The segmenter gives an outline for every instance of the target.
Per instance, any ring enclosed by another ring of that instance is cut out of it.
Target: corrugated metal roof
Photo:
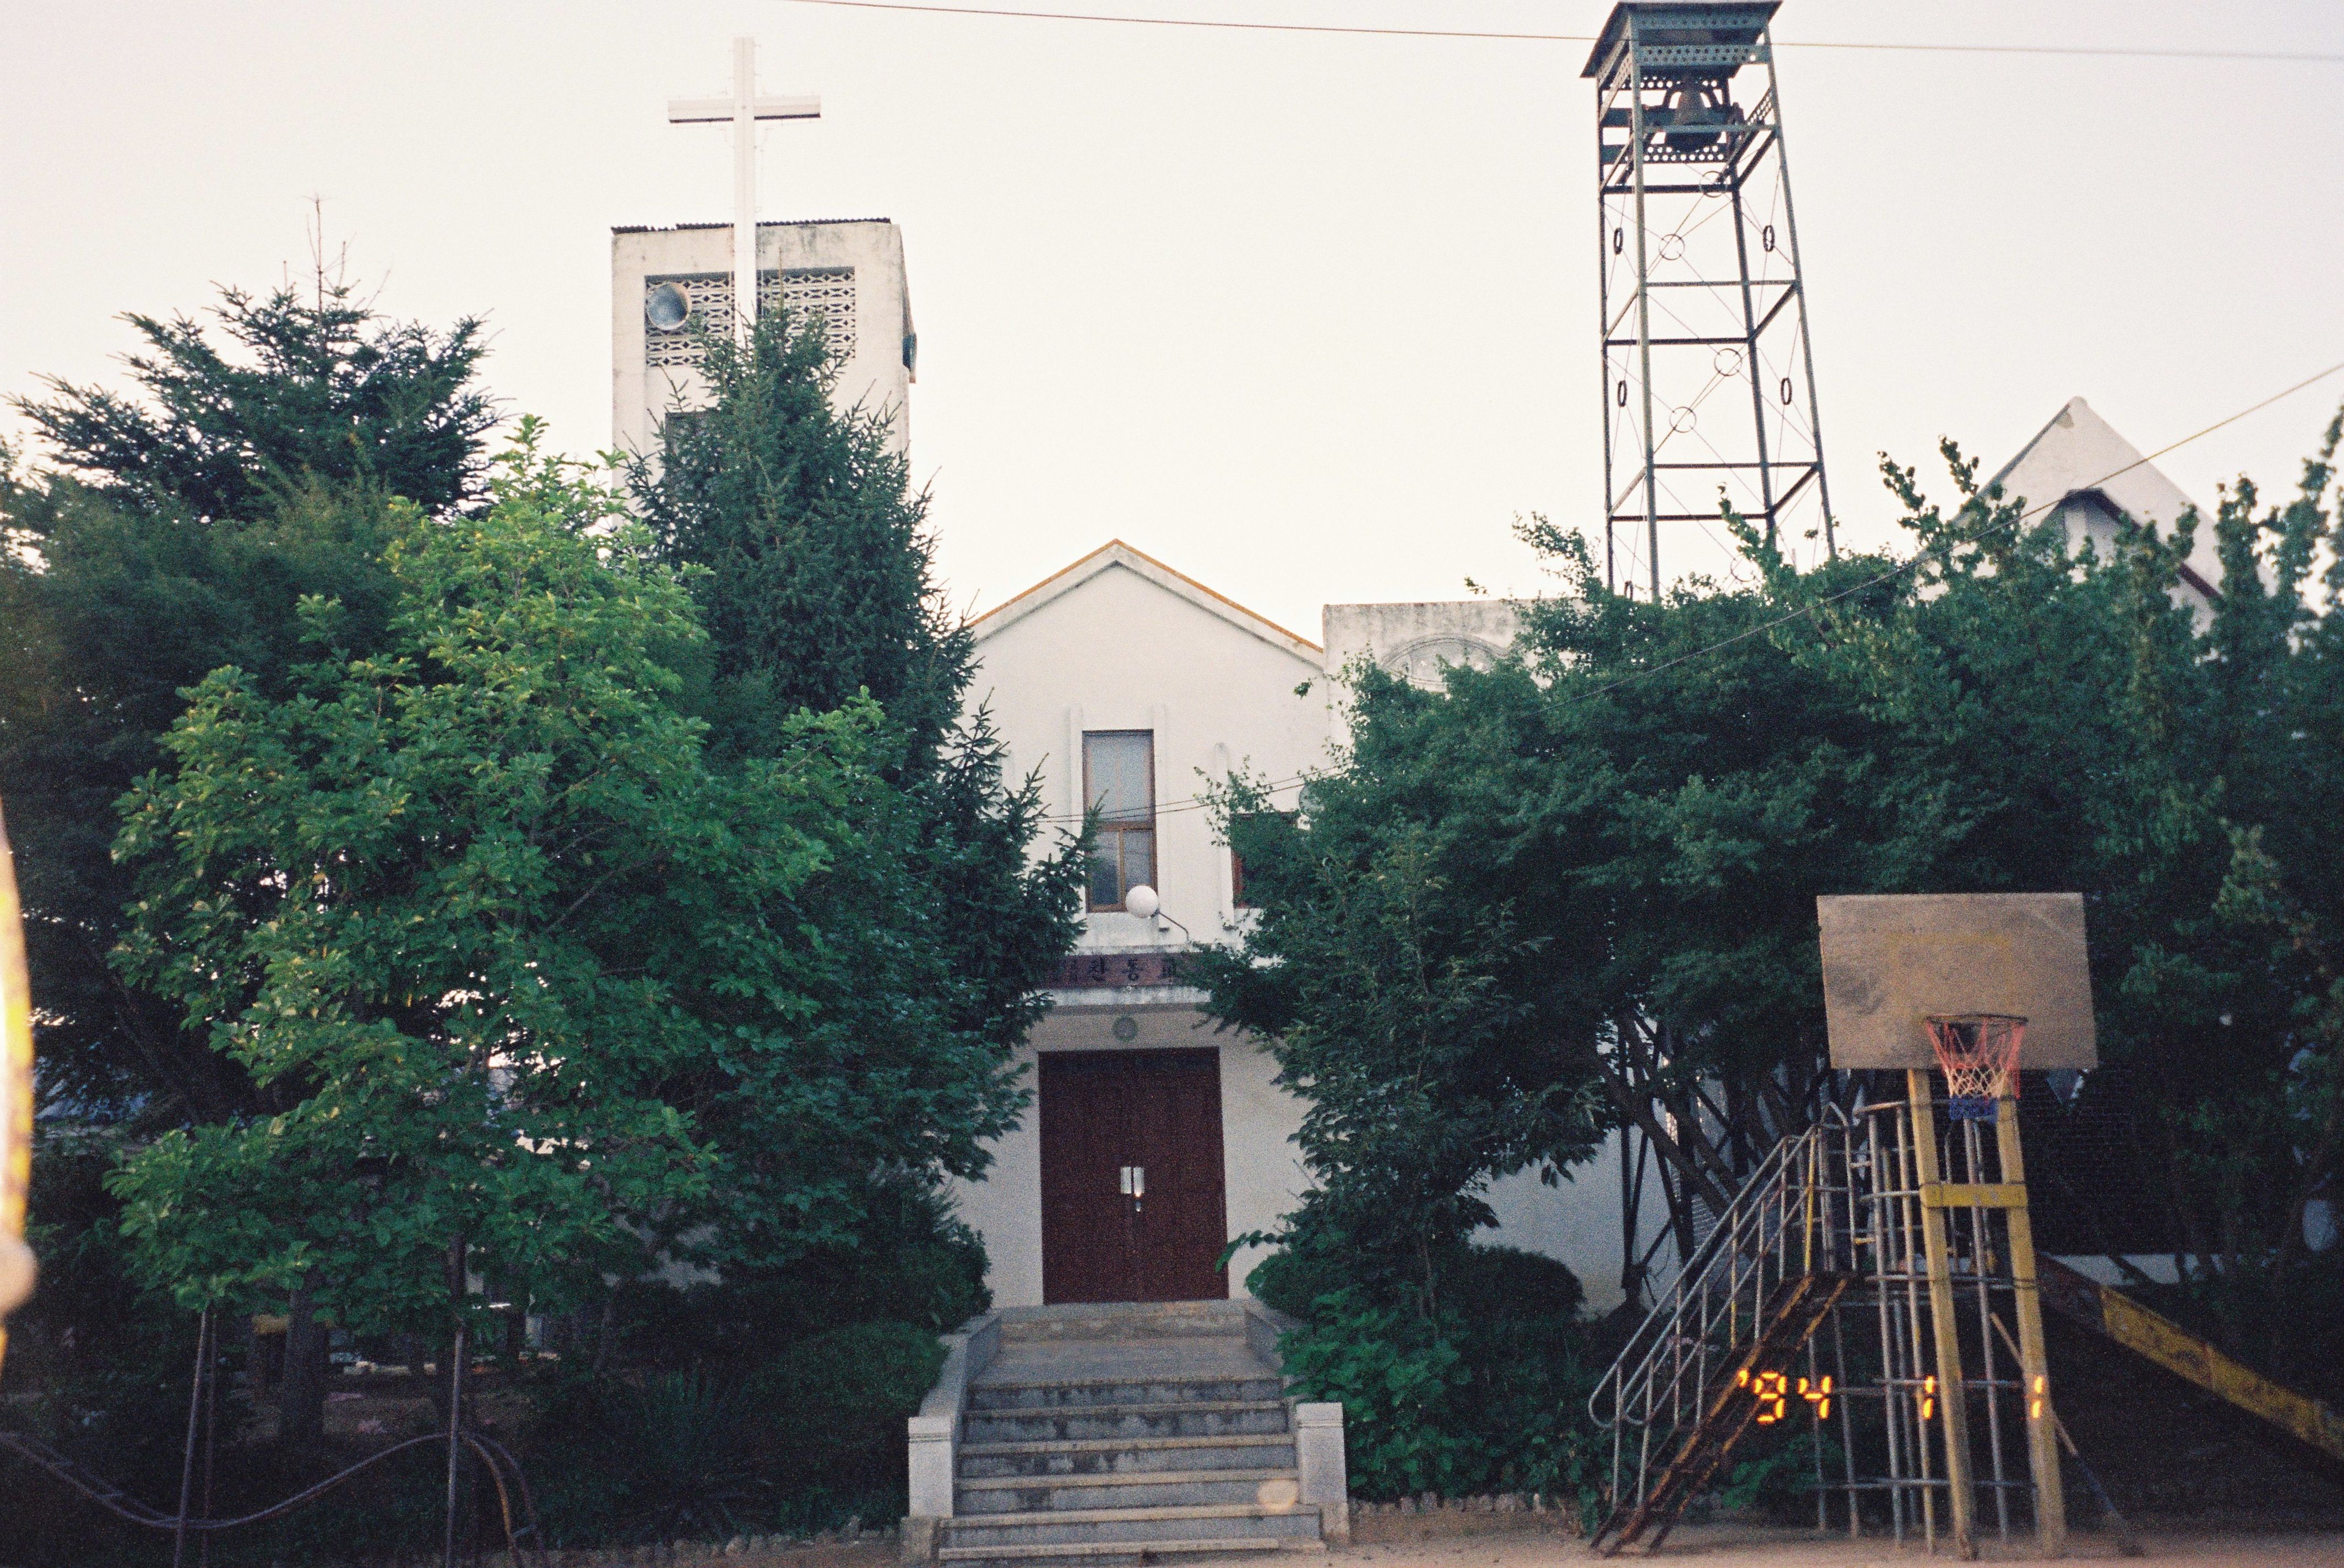
[[[612,226],[611,232],[615,234],[646,233],[692,230],[729,229],[734,226],[729,222],[694,222],[690,223]],[[783,220],[760,220],[758,228],[803,227],[866,223],[891,223],[893,219],[884,217],[870,217]]]

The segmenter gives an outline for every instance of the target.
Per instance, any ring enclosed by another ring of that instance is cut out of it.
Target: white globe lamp
[[[1161,908],[1161,901],[1157,891],[1149,885],[1140,884],[1130,887],[1126,894],[1126,910],[1143,919],[1152,919]]]

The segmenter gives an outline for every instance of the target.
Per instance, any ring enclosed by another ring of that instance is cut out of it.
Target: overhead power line
[[[1825,606],[1898,579],[1932,557],[1924,551],[1897,565],[1769,621],[1642,670],[1628,673],[1582,694],[1579,700],[1590,700],[1694,661],[1802,619],[1809,619]],[[2091,491],[2280,401],[2344,370],[2341,360],[2283,389],[2159,448],[2075,490]],[[1959,542],[1978,543],[2004,528],[2015,529],[2051,510],[2066,499],[2064,495],[2033,506],[2003,524],[1979,531]]]
[[[1594,35],[1453,28],[1378,26],[1126,15],[921,3],[917,0],[783,0],[783,3],[853,10],[1227,31],[1379,37],[1547,43],[1594,43]],[[2188,49],[2115,46],[1940,44],[1814,40],[1774,40],[1778,48],[1932,53],[2329,64],[2344,64],[2344,53]]]
[[[1621,677],[1578,695],[1574,701],[1583,703],[1703,658],[1813,615],[1830,604],[1896,580],[1932,557],[1925,551],[1854,584],[1759,624]],[[2339,361],[2293,384],[2153,450],[2076,489],[2091,491],[2247,418],[2344,371],[2344,361]],[[2053,509],[2065,496],[2034,505],[2009,521],[1975,532],[1960,542],[1977,543],[2003,529],[2016,528]],[[1199,795],[1175,801],[1157,809],[1158,816],[1207,807],[1210,800]],[[1266,794],[1279,793],[1306,784],[1316,775],[1304,773],[1261,786]],[[1056,824],[1080,821],[1083,814],[1051,814],[1040,819]]]

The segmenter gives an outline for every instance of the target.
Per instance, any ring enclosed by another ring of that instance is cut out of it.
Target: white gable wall
[[[977,625],[979,669],[971,688],[971,703],[988,703],[1017,774],[1041,769],[1051,812],[1072,827],[1082,813],[1080,737],[1082,731],[1152,730],[1156,734],[1159,891],[1166,915],[1184,923],[1199,942],[1217,940],[1229,914],[1228,863],[1207,813],[1187,804],[1206,783],[1238,769],[1282,781],[1325,764],[1329,713],[1315,647],[1232,609],[1221,610],[1197,589],[1184,594],[1145,573],[1146,559],[1117,555],[1030,609],[1013,603]],[[1177,946],[1178,933],[1157,934],[1133,916],[1091,916],[1085,946]]]
[[[1324,763],[1329,715],[1317,649],[1122,545],[1111,545],[982,619],[970,705],[988,704],[1016,776],[1038,770],[1056,825],[1073,832],[1082,813],[1081,735],[1085,730],[1151,730],[1155,736],[1158,889],[1165,915],[1188,928],[1116,912],[1087,916],[1078,951],[1123,953],[1228,942],[1239,918],[1232,905],[1228,855],[1207,812],[1191,804],[1204,784],[1238,769],[1282,781]],[[1276,1062],[1256,1039],[1214,1030],[1197,1009],[1203,995],[1182,986],[1065,990],[1019,1055],[1031,1082],[1040,1051],[1207,1047],[1219,1051],[1227,1233],[1274,1229],[1308,1184],[1294,1142],[1303,1107],[1275,1085]],[[1030,1108],[1022,1125],[996,1145],[987,1179],[959,1189],[959,1212],[985,1239],[996,1306],[1039,1304],[1043,1295],[1038,1112]],[[1251,1249],[1233,1259],[1228,1273],[1236,1294],[1262,1253]]]
[[[2079,397],[2072,399],[1989,482],[2001,485],[2006,498],[2026,501],[2030,525],[2046,511],[2062,525],[2070,550],[2079,549],[2087,539],[2104,561],[2111,555],[2125,519],[2160,533],[2192,508],[2191,500]],[[2222,574],[2210,512],[2200,515],[2182,583],[2175,591],[2176,600],[2204,618]]]

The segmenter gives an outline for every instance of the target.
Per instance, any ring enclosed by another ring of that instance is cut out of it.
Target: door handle
[[[1136,1199],[1144,1198],[1146,1188],[1145,1168],[1140,1166],[1125,1166],[1120,1168],[1120,1189],[1123,1195]]]

